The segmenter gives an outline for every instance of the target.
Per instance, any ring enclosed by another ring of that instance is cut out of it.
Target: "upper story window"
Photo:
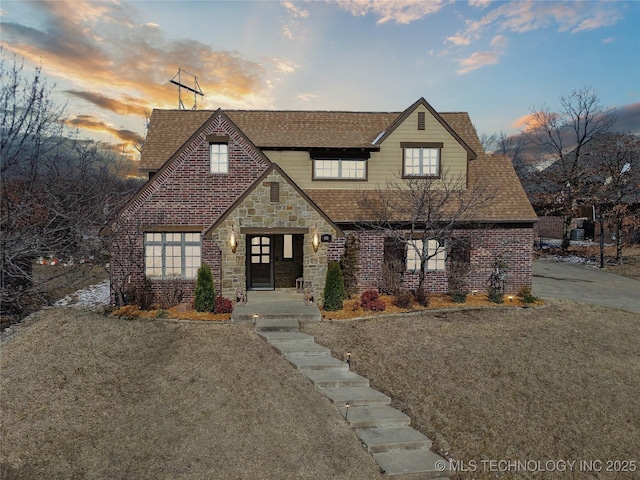
[[[358,180],[366,180],[367,176],[366,165],[366,159],[338,158],[330,158],[328,159],[318,158],[313,159],[313,179],[335,179]]]
[[[440,176],[441,151],[442,143],[408,144],[401,144],[403,151],[403,176],[408,177],[436,177]]]
[[[196,278],[201,261],[201,246],[200,233],[180,232],[146,232],[144,236],[145,262],[145,273],[147,277],[161,279],[176,278],[189,279]]]
[[[210,135],[206,137],[209,143],[210,157],[210,172],[213,174],[227,174],[229,169],[228,146],[229,136],[224,136]]]

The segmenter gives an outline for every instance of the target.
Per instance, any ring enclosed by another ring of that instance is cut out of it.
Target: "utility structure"
[[[182,89],[186,90],[193,93],[194,99],[192,110],[197,110],[197,99],[198,95],[203,97],[204,95],[199,85],[198,80],[196,76],[180,68],[179,67],[177,74],[169,81],[178,86],[178,109],[181,110],[186,110],[186,109],[182,100]],[[186,85],[183,81],[182,77],[183,75],[188,77],[193,80],[193,87]]]

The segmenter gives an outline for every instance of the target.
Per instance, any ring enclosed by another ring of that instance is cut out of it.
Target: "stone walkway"
[[[410,418],[401,412],[389,406],[392,400],[382,393],[369,387],[369,379],[350,371],[347,363],[332,357],[329,349],[314,342],[314,337],[298,331],[298,321],[294,319],[256,318],[255,327],[258,334],[278,351],[317,387],[337,407],[376,461],[384,473],[390,478],[401,480],[445,479],[452,473],[444,468],[448,466],[447,461],[430,450],[432,440],[410,427]]]

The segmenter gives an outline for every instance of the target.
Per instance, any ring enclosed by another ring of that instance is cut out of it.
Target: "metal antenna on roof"
[[[197,110],[197,96],[205,96],[201,89],[199,85],[198,80],[196,76],[179,68],[177,74],[169,81],[178,86],[178,107],[181,111],[186,109],[182,100],[181,92],[183,88],[188,91],[193,92],[194,96],[194,101],[193,105],[192,110]],[[183,84],[181,76],[185,75],[193,79],[193,87]]]

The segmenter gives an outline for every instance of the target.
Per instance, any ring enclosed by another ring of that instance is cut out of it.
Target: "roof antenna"
[[[180,68],[179,67],[177,74],[169,81],[178,86],[178,108],[181,110],[186,110],[183,102],[181,93],[182,89],[193,92],[194,96],[194,100],[192,110],[197,110],[197,96],[205,96],[201,89],[199,85],[198,80],[196,76]],[[182,75],[185,75],[193,79],[193,87],[191,87],[182,83]]]

